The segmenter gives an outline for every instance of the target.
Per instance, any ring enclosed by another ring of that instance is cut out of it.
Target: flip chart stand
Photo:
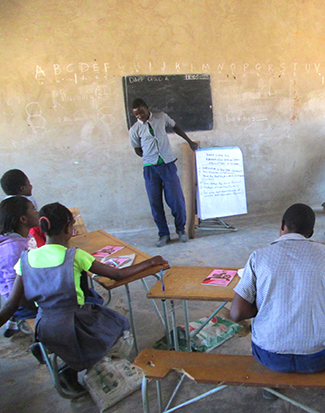
[[[242,153],[239,147],[214,147],[212,148],[203,148],[196,150],[197,184],[197,194],[198,228],[213,230],[230,231],[237,231],[237,228],[229,225],[219,218],[215,218],[219,216],[225,217],[247,213],[246,195]]]
[[[189,146],[190,145],[183,143],[183,189],[186,202],[186,212],[187,218],[186,229],[191,239],[195,238],[195,230],[201,229],[231,232],[237,231],[238,229],[226,223],[221,219],[215,217],[220,216],[222,217],[247,213],[245,186],[242,155],[239,147],[220,147],[200,149],[194,153]]]
[[[204,220],[198,219],[198,225],[196,225],[196,229],[214,230],[229,231],[234,232],[238,230],[236,227],[232,226],[229,225],[222,220],[218,218],[213,218],[215,219],[206,219]]]

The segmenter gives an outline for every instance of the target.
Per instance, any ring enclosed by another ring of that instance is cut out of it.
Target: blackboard
[[[125,106],[128,130],[135,123],[136,119],[133,114],[131,106],[134,99],[138,98],[142,98],[153,112],[162,111],[168,114],[185,132],[209,130],[213,130],[213,118],[210,74],[184,74],[180,75],[128,76],[122,78],[123,86]]]
[[[247,213],[245,182],[242,153],[239,147],[216,147],[212,148],[197,149],[196,153],[197,177],[198,191],[197,200],[198,214],[199,218],[203,219],[217,218]]]

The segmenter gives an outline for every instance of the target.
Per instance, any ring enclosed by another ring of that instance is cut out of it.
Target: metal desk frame
[[[233,289],[240,279],[237,274],[230,283],[225,287],[202,285],[202,281],[215,269],[226,269],[221,267],[171,267],[166,273],[163,278],[163,284],[160,280],[148,293],[146,298],[153,299],[160,299],[162,304],[166,337],[168,349],[172,349],[172,343],[170,342],[169,325],[166,300],[170,300],[172,326],[174,345],[175,350],[179,352],[179,345],[177,333],[177,327],[174,300],[182,300],[185,329],[185,334],[187,346],[187,351],[191,352],[191,338],[195,337],[220,310],[225,306],[228,301],[232,301],[234,294]],[[216,309],[198,329],[190,333],[189,328],[188,305],[188,301],[216,301],[221,303]],[[174,411],[168,409],[179,389],[186,375],[181,374],[177,385],[169,399],[164,412]],[[158,404],[160,409],[162,408],[160,383],[157,380],[157,386]],[[146,392],[146,384],[144,380],[143,385],[143,392]],[[238,268],[226,268],[233,270],[238,270]]]
[[[165,330],[168,348],[172,347],[169,334],[169,322],[167,312],[167,300],[170,301],[172,329],[175,346],[175,350],[179,352],[179,346],[177,334],[177,327],[174,300],[182,300],[185,329],[185,334],[187,346],[187,351],[191,351],[191,338],[195,337],[221,309],[225,306],[228,301],[232,301],[234,294],[233,289],[240,279],[237,275],[226,287],[203,285],[201,283],[205,277],[211,273],[216,267],[187,267],[171,267],[164,276],[164,292],[160,281],[147,293],[147,298],[151,299],[160,299],[162,304]],[[216,301],[221,303],[217,308],[197,330],[190,332],[189,331],[188,301]],[[239,268],[228,268],[227,269],[236,270]],[[224,269],[222,267],[217,268]]]

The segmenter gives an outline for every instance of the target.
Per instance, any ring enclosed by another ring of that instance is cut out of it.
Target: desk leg
[[[126,293],[128,302],[130,316],[130,320],[131,328],[134,338],[134,341],[136,353],[138,356],[139,352],[139,349],[137,337],[136,333],[136,329],[134,320],[132,306],[131,301],[131,297],[128,284],[125,284]]]
[[[170,300],[171,309],[171,313],[173,330],[174,343],[175,351],[179,351],[179,345],[177,333],[176,316],[175,311],[174,300]]]
[[[223,302],[210,316],[201,326],[190,334],[191,339],[192,338],[196,336],[208,323],[227,303],[228,302]]]
[[[162,316],[154,299],[150,299],[150,301],[152,304],[160,321],[162,325],[164,330],[166,330],[166,328],[164,320]],[[143,279],[141,279],[143,285],[147,293],[149,292],[149,289],[145,280]]]
[[[180,387],[183,382],[183,381],[186,376],[185,374],[182,374],[181,377],[178,377],[178,383],[175,388],[172,394],[169,399],[167,404],[164,410],[164,412],[169,411],[169,408]]]
[[[170,337],[170,330],[168,316],[167,311],[167,307],[166,300],[161,300],[163,313],[164,318],[165,322],[165,334],[167,341],[167,346],[168,350],[171,350],[172,346],[171,340]]]
[[[191,350],[191,339],[189,329],[189,324],[188,309],[188,305],[186,300],[184,300],[183,303],[184,320],[185,328],[185,332],[187,351],[190,352]]]
[[[158,413],[162,413],[163,409],[162,403],[162,399],[161,382],[158,380],[156,380],[156,389],[157,393],[158,409]]]
[[[91,277],[87,277],[89,283],[91,288],[95,289],[95,286],[94,281]]]
[[[150,413],[148,398],[148,392],[147,388],[148,384],[148,381],[145,376],[144,376],[142,380],[142,393],[143,407],[144,413]]]
[[[106,303],[105,306],[108,306],[110,302],[112,297],[111,292],[111,290],[108,290],[108,298]]]

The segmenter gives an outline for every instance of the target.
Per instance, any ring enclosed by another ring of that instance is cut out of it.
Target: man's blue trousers
[[[175,220],[175,225],[176,231],[184,231],[186,219],[185,201],[179,178],[177,174],[177,168],[174,161],[170,163],[157,165],[145,166],[143,173],[147,192],[154,220],[158,228],[158,232],[159,236],[168,235],[170,234],[165,214],[163,202],[163,192],[167,204],[170,208]]]

